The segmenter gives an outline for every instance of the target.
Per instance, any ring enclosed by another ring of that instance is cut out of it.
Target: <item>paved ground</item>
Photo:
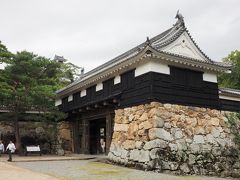
[[[41,161],[53,161],[70,160],[85,160],[92,159],[96,158],[96,156],[90,155],[78,154],[74,154],[62,156],[52,155],[44,155],[40,156],[36,154],[34,154],[27,156],[23,156],[13,155],[13,162],[24,162]],[[7,161],[8,157],[8,155],[4,154],[0,157],[0,162],[3,161],[3,162]]]
[[[15,166],[10,163],[8,163],[0,162],[0,179],[3,180],[57,180],[57,178],[55,178],[52,176],[51,176],[44,174],[36,172],[26,169],[20,168]]]
[[[56,179],[65,180],[124,180],[147,180],[145,179],[154,180],[222,180],[222,178],[209,177],[189,176],[174,176],[166,174],[162,174],[131,169],[99,162],[102,157],[98,157],[97,159],[89,159],[93,156],[81,156],[77,155],[69,157],[49,156],[43,156],[41,157],[37,156],[21,157],[15,156],[14,158],[15,162],[10,163],[6,162],[7,157],[0,157],[0,164],[0,179],[9,180],[31,180],[46,180],[52,180]],[[50,161],[46,160],[50,159]]]

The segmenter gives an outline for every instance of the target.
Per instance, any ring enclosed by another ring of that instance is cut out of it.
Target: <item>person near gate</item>
[[[10,141],[6,149],[7,153],[8,151],[9,157],[8,161],[12,161],[12,153],[14,153],[16,149],[15,145],[11,142],[13,141]]]
[[[4,145],[0,139],[0,157],[3,152],[4,154]]]
[[[102,152],[103,153],[105,153],[105,142],[103,138],[100,139],[100,144]]]

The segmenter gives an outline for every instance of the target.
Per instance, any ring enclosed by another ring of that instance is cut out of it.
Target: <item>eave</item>
[[[219,88],[219,94],[223,96],[227,96],[231,97],[240,98],[240,90],[227,88]]]
[[[182,56],[174,54],[161,51],[155,49],[150,45],[146,45],[144,49],[138,52],[133,53],[133,55],[127,57],[113,63],[93,73],[86,76],[79,81],[72,84],[58,91],[57,90],[57,94],[58,98],[61,98],[87,88],[95,84],[100,81],[104,81],[115,76],[124,72],[131,69],[136,68],[137,64],[141,63],[142,61],[153,60],[161,60],[161,62],[165,62],[169,65],[182,66],[186,68],[216,72],[225,72],[230,70],[231,66],[223,66],[210,62],[203,61]]]

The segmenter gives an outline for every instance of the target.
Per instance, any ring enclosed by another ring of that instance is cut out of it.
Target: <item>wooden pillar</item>
[[[82,143],[82,153],[87,154],[91,153],[90,152],[89,147],[89,142],[90,144],[89,139],[90,141],[89,134],[89,121],[85,119],[83,119],[83,128]]]
[[[113,125],[113,121],[114,115],[109,112],[107,112],[106,117],[106,153],[108,154],[110,147],[112,138],[113,128],[112,129]]]
[[[73,145],[74,147],[73,152],[76,153],[80,153],[79,140],[79,121],[78,119],[74,119],[72,123],[73,125],[72,124],[73,134]]]
[[[75,152],[75,130],[74,129],[75,125],[73,121],[68,122],[70,123],[71,131],[71,137],[72,141],[71,142],[72,152]]]

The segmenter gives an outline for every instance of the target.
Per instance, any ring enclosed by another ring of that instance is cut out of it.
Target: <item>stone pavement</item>
[[[59,156],[29,156],[25,157],[15,156],[13,158],[14,162],[7,162],[7,155],[0,157],[0,179],[9,180],[34,180],[53,180],[57,179],[64,180],[124,180],[147,180],[145,179],[154,180],[224,180],[221,178],[213,177],[191,176],[175,176],[167,174],[149,172],[112,165],[101,162],[104,157],[83,155]]]
[[[3,180],[56,180],[58,179],[51,176],[44,174],[36,172],[34,172],[30,170],[22,168],[15,166],[10,163],[2,162],[0,162],[0,179]]]
[[[32,154],[34,155],[23,156],[13,155],[13,162],[23,162],[40,161],[54,161],[71,160],[83,160],[94,159],[97,157],[93,155],[75,154],[67,155],[63,156],[51,155],[44,155],[40,156],[36,154]],[[8,157],[8,155],[4,154],[0,157],[0,162],[3,161],[7,161]],[[100,157],[99,155],[98,157]]]

